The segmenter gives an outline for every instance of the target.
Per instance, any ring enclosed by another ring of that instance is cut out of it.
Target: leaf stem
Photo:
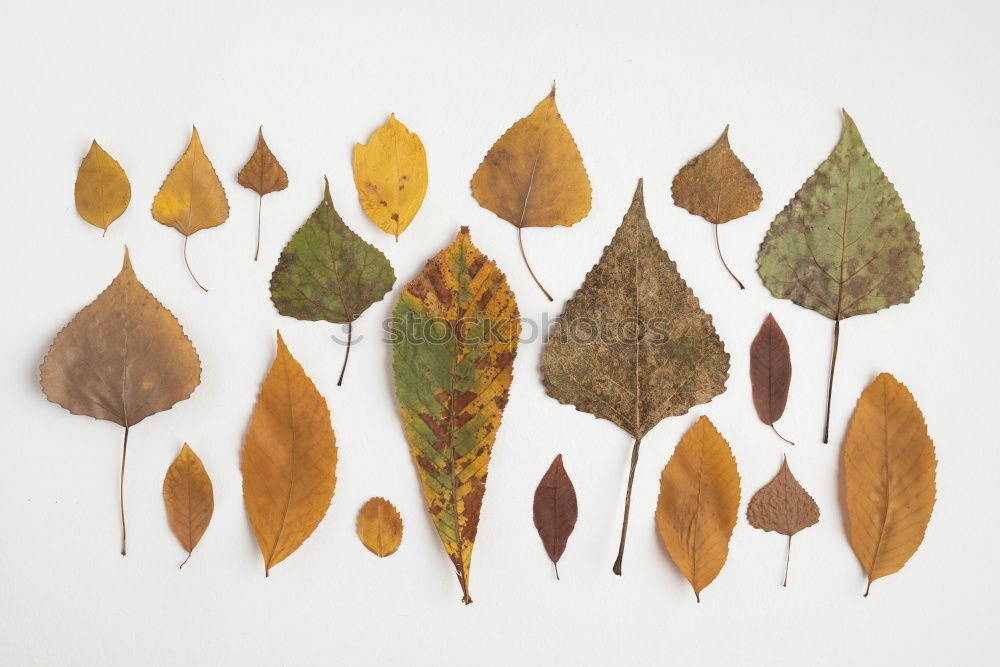
[[[557,561],[553,561],[554,568],[555,570],[555,575],[558,582],[560,579],[558,568],[558,563]]]
[[[623,555],[624,551],[630,507],[630,501],[634,478],[638,457],[641,438],[635,440],[632,452],[629,477],[627,487],[623,520],[621,534],[620,544],[617,558],[613,566],[613,572],[617,575],[621,576]]]
[[[192,554],[192,552],[188,552],[188,554],[184,561],[179,565],[179,569],[182,569],[185,564],[187,563],[190,558]]]
[[[125,426],[120,475],[120,497],[121,529],[122,536],[121,545],[121,555],[126,557],[126,532],[125,515],[124,492],[124,483],[125,465],[129,430],[129,426]]]
[[[719,237],[719,224],[715,223],[711,223],[715,231],[715,241],[719,257],[724,267],[729,274],[737,283],[740,289],[744,291],[745,287],[744,284],[740,281],[728,266],[722,253]]]
[[[347,346],[340,375],[338,379],[337,386],[341,386],[346,368],[350,352],[352,337],[352,322],[348,320],[348,337]]]
[[[829,430],[832,395],[836,362],[839,344],[840,326],[840,318],[835,319],[833,350],[832,353],[826,405],[826,414],[823,437],[822,443],[828,443],[829,437]]]
[[[771,423],[770,426],[772,430],[778,437],[789,445],[793,446],[796,444],[786,438],[779,432],[778,432],[773,423]]]
[[[554,301],[552,297],[541,283],[533,271],[528,261],[523,243],[522,232],[522,227],[518,226],[517,227],[518,240],[522,257],[527,268],[531,276],[537,285],[541,290],[547,299],[551,302]]]
[[[256,251],[255,249],[254,262],[258,261],[260,245],[261,233],[261,219],[262,199],[262,195],[259,195],[258,215],[257,236]]]
[[[185,234],[183,249],[184,260],[190,275],[195,282],[203,291],[207,292],[209,290],[201,284],[195,276],[191,268],[188,260],[187,251],[187,245],[189,237]]]
[[[783,585],[783,587],[787,587],[789,566],[790,559],[791,543],[792,536],[789,534],[788,538],[786,554],[786,564]]]

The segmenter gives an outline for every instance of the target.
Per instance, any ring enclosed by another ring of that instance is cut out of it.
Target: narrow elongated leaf
[[[125,427],[120,484],[122,527],[122,555],[125,555],[124,472],[129,430],[146,418],[189,397],[200,382],[201,367],[197,353],[177,320],[139,281],[134,272],[126,249],[122,268],[119,274],[97,299],[78,313],[55,338],[41,366],[41,386],[48,399],[75,414],[111,421]]]
[[[130,202],[131,190],[127,175],[118,162],[112,157],[94,140],[89,151],[80,165],[75,186],[75,200],[78,213],[88,223],[101,229],[106,232],[111,223],[123,214]]]
[[[503,134],[490,149],[474,174],[471,185],[473,195],[479,204],[516,227],[522,256],[533,279],[548,299],[553,299],[538,280],[527,261],[522,240],[522,229],[528,227],[571,226],[584,218],[591,209],[591,185],[578,149],[556,106],[554,84],[550,94],[539,103],[530,115],[518,121]]]
[[[730,148],[727,127],[713,146],[692,160],[679,171],[671,185],[674,204],[713,223],[716,244],[720,259],[729,274],[743,290],[744,285],[729,268],[724,259],[719,241],[719,226],[731,220],[742,217],[759,208],[762,198],[762,191],[753,175]]]
[[[171,170],[153,201],[152,216],[158,222],[175,229],[184,236],[184,260],[191,277],[202,290],[208,291],[194,276],[187,258],[187,242],[189,237],[198,231],[220,225],[229,217],[229,206],[222,184],[204,150],[197,129],[192,126],[192,137],[186,150]]]
[[[758,258],[759,272],[764,283],[774,296],[790,300],[834,320],[834,343],[829,381],[823,442],[828,442],[831,399],[841,320],[852,316],[871,313],[896,304],[907,303],[919,288],[923,271],[923,258],[917,230],[894,187],[871,157],[854,122],[845,112],[841,137],[833,151],[774,220],[761,246]]]
[[[181,567],[186,563],[209,525],[214,509],[214,499],[212,483],[199,457],[185,443],[180,453],[168,469],[163,484],[163,494],[169,522],[172,530],[188,554]]]
[[[572,483],[563,465],[562,454],[556,456],[539,483],[534,494],[533,511],[534,523],[547,553],[555,568],[556,578],[559,579],[558,562],[565,549],[568,538],[575,526],[578,514],[576,493]]]
[[[289,351],[279,333],[275,359],[262,385],[246,436],[242,453],[243,496],[248,516],[264,560],[266,577],[272,568],[293,553],[312,533],[323,518],[331,502],[336,483],[337,447],[327,404],[301,366]]]
[[[259,197],[258,210],[257,240],[254,261],[258,260],[260,245],[262,200],[264,195],[285,189],[288,185],[287,174],[267,145],[262,134],[262,128],[259,128],[256,149],[239,173],[237,179],[239,184],[258,193]]]
[[[700,592],[716,578],[727,558],[730,539],[736,523],[741,491],[736,463],[729,445],[707,417],[702,416],[682,438],[662,472],[656,511],[656,523],[661,538],[671,558],[691,584],[700,603]]]
[[[414,461],[420,477],[427,505],[444,547],[456,570],[465,603],[470,604],[469,579],[472,553],[486,486],[487,468],[508,396],[520,330],[520,318],[514,296],[498,267],[472,244],[467,226],[462,227],[455,241],[428,262],[419,275],[405,287],[392,316],[393,368],[396,394]]]
[[[747,520],[753,527],[767,531],[777,532],[788,537],[785,573],[783,586],[787,586],[788,576],[788,566],[791,548],[791,538],[798,532],[817,523],[820,515],[819,509],[814,500],[793,476],[788,466],[786,456],[778,473],[769,483],[757,491],[751,499],[747,509]]]
[[[772,315],[768,314],[752,343],[750,351],[750,373],[754,406],[761,421],[770,426],[776,435],[789,444],[794,445],[777,431],[774,424],[783,414],[787,400],[792,370],[788,343],[783,332]]]
[[[381,558],[391,555],[398,549],[401,543],[403,531],[403,522],[398,512],[391,502],[381,497],[375,497],[366,502],[360,511],[357,520],[357,532],[361,541],[367,549]]]
[[[328,182],[325,182],[324,196],[318,207],[293,236],[283,250],[273,272],[270,285],[271,299],[280,314],[303,320],[317,321],[321,320],[348,325],[347,345],[338,383],[342,383],[348,360],[353,333],[353,322],[374,303],[381,300],[392,287],[396,278],[388,259],[378,250],[349,229],[334,208]]]
[[[692,406],[707,402],[724,390],[729,370],[729,357],[713,326],[711,317],[701,309],[699,302],[653,234],[645,210],[641,179],[630,207],[610,244],[555,323],[542,359],[542,379],[547,393],[558,401],[615,423],[634,439],[618,557],[612,569],[620,575],[627,527],[631,492],[641,439],[665,417],[685,414]]]
[[[868,577],[867,596],[873,581],[899,571],[921,544],[935,504],[937,464],[933,442],[928,435],[922,412],[908,389],[889,373],[881,373],[864,391],[859,399],[845,437],[843,452],[844,475],[851,544]]]
[[[362,206],[369,218],[384,231],[394,235],[397,241],[399,236],[409,225],[416,215],[423,201],[428,185],[427,161],[424,147],[419,137],[400,122],[392,114],[387,122],[375,131],[366,144],[356,144],[353,159],[354,178]]]

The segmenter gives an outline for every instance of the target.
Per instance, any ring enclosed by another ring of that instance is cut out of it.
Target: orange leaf
[[[401,517],[393,504],[381,497],[375,497],[367,501],[360,511],[357,520],[357,533],[364,546],[379,557],[385,557],[394,553],[399,547],[402,539],[403,525]]]
[[[185,443],[180,453],[168,469],[163,484],[163,494],[169,522],[172,530],[187,552],[189,558],[208,526],[214,510],[214,500],[212,483],[199,457]],[[187,557],[181,566],[187,562]]]

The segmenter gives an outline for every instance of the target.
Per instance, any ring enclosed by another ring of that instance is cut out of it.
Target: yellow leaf
[[[163,484],[163,494],[169,522],[172,530],[187,552],[189,558],[208,526],[214,510],[214,500],[212,483],[199,457],[185,443],[180,453],[168,469]],[[187,562],[186,558],[181,567]]]
[[[204,151],[197,129],[193,127],[191,140],[185,152],[171,170],[153,201],[152,217],[160,223],[174,228],[184,235],[184,259],[191,276],[202,290],[208,291],[194,276],[187,259],[187,241],[190,236],[200,230],[220,225],[228,218],[229,208],[224,189],[212,165]]]
[[[357,533],[364,546],[379,557],[385,557],[394,553],[399,547],[402,539],[403,525],[401,517],[392,503],[381,497],[375,497],[367,501],[360,511],[357,520]]]
[[[934,447],[919,407],[906,387],[887,372],[878,376],[862,393],[848,427],[843,450],[844,476],[852,546],[868,576],[867,596],[872,582],[900,570],[921,544],[935,504],[936,459]]]
[[[700,592],[716,578],[726,561],[729,542],[736,522],[740,496],[740,479],[732,452],[728,444],[707,417],[702,416],[682,438],[663,471],[655,516],[659,534],[672,559],[694,588],[696,598],[700,603]]]
[[[538,280],[528,264],[521,239],[521,230],[525,227],[571,226],[585,217],[591,209],[591,186],[580,153],[556,106],[554,84],[552,90],[536,107],[530,115],[518,121],[503,134],[490,149],[474,175],[471,183],[473,195],[480,205],[517,227],[522,256],[533,278],[548,299],[552,298]]]
[[[84,220],[106,232],[111,223],[123,214],[129,204],[131,195],[130,185],[126,174],[118,162],[102,149],[95,140],[80,166],[75,185],[75,201],[78,212]]]
[[[399,236],[410,224],[418,212],[426,193],[428,182],[428,175],[425,149],[419,137],[413,133],[392,114],[387,122],[373,133],[367,144],[356,144],[353,159],[354,178],[362,206],[369,218],[384,231],[394,235],[397,241]]]
[[[301,366],[290,353],[279,333],[276,357],[262,385],[246,436],[242,455],[243,495],[249,519],[265,562],[265,573],[290,555],[310,536],[324,516],[331,502],[336,482],[337,449],[327,404]]]

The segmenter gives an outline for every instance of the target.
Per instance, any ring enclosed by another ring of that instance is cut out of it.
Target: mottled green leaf
[[[617,424],[635,439],[621,543],[623,549],[627,524],[629,498],[641,439],[665,417],[685,414],[692,406],[704,403],[724,391],[729,369],[729,358],[711,320],[653,234],[645,211],[642,183],[640,179],[632,204],[598,264],[589,272],[577,293],[568,301],[552,331],[542,361],[543,384],[550,397]],[[621,550],[614,571],[620,575]]]
[[[392,333],[395,389],[411,451],[421,480],[425,499],[440,537],[455,568],[466,604],[471,603],[468,577],[486,483],[487,465],[507,400],[520,331],[520,319],[514,295],[497,266],[472,245],[467,227],[462,228],[455,241],[428,262],[419,275],[406,286],[394,311]]]
[[[348,344],[338,386],[342,381],[349,353],[354,321],[370,306],[383,298],[395,283],[395,274],[387,258],[378,250],[349,229],[334,208],[327,181],[322,202],[283,249],[271,280],[271,298],[279,313],[302,320],[323,320],[333,323],[348,324]]]
[[[853,120],[844,111],[842,135],[832,153],[817,169],[775,219],[761,246],[758,257],[759,271],[764,283],[774,296],[787,299],[835,320],[834,366],[838,346],[840,321],[853,315],[869,314],[893,305],[908,302],[920,285],[923,271],[923,260],[918,233],[897,192],[870,155]],[[824,443],[828,440],[829,395]],[[829,386],[832,394],[833,370],[832,365]]]

